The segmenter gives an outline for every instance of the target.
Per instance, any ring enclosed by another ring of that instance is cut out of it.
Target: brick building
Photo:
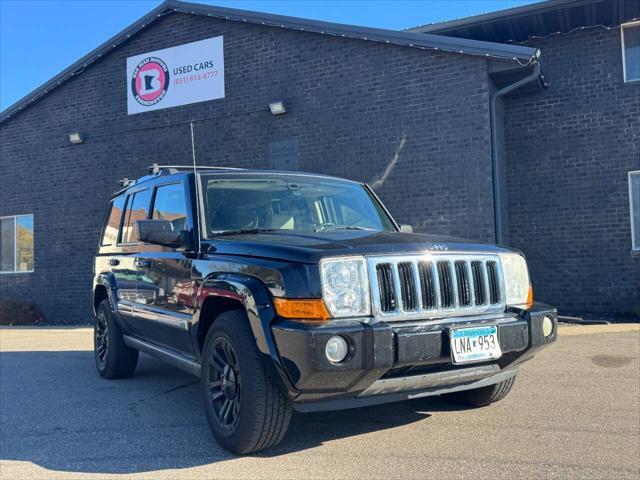
[[[505,215],[502,241],[527,253],[537,297],[558,306],[561,311],[601,315],[613,312],[623,315],[640,310],[640,1],[586,0],[557,0],[418,28],[412,30],[451,36],[535,47],[542,52],[540,59],[546,88],[535,93],[522,89],[505,96],[501,113],[504,131],[503,157],[506,170]]]
[[[633,77],[640,68],[640,29],[631,22],[640,15],[640,1],[559,0],[402,32],[349,26],[172,1],[168,1],[0,114],[0,300],[19,299],[37,305],[51,323],[76,323],[89,321],[92,262],[107,199],[122,177],[138,178],[151,163],[189,164],[194,152],[200,165],[296,169],[330,174],[369,182],[399,222],[413,224],[415,230],[505,243],[522,249],[529,257],[536,298],[558,305],[561,312],[629,315],[640,303],[640,257],[633,250],[631,229],[640,227],[640,175],[628,173],[640,170],[640,83]],[[224,38],[224,97],[128,115],[128,58],[213,37]],[[287,113],[273,116],[268,105],[280,100]],[[640,234],[635,233],[635,248],[640,250]],[[623,73],[625,31],[627,58]]]

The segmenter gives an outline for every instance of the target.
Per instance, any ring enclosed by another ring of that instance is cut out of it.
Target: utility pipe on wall
[[[491,147],[492,172],[493,186],[494,220],[495,232],[495,239],[496,243],[502,243],[503,239],[502,231],[503,225],[503,213],[501,207],[503,199],[503,193],[501,189],[502,175],[499,168],[498,147],[496,120],[496,103],[497,99],[509,93],[534,80],[539,80],[541,68],[539,62],[535,62],[533,72],[525,77],[494,92],[490,98],[490,113]]]

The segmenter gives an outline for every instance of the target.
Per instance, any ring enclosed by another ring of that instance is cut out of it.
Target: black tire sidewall
[[[96,324],[94,324],[94,358],[97,370],[101,377],[112,379],[130,377],[135,370],[138,358],[138,351],[127,346],[124,342],[122,331],[112,311],[108,300],[103,300],[98,307],[96,311]],[[105,358],[104,365],[100,365],[97,352],[96,341],[97,319],[99,314],[104,314],[106,318],[108,333],[108,348]]]
[[[101,302],[96,311],[94,326],[94,358],[97,370],[101,376],[105,376],[109,366],[109,359],[113,356],[111,351],[113,344],[112,338],[113,330],[112,326],[113,324],[111,312],[108,303],[105,301]],[[97,330],[98,318],[100,314],[104,314],[106,320],[108,332],[108,337],[109,346],[105,356],[104,364],[101,365],[98,357],[97,340]]]
[[[242,329],[250,328],[242,318],[232,321],[228,318],[218,318],[207,334],[204,346],[201,379],[201,386],[207,419],[216,440],[224,447],[235,452],[237,445],[243,445],[249,442],[256,422],[264,413],[257,411],[257,389],[263,388],[265,381],[264,371],[259,359],[256,346]],[[232,344],[237,354],[240,374],[241,388],[240,392],[241,398],[239,420],[233,429],[228,430],[220,426],[211,405],[208,393],[209,364],[208,358],[213,344],[218,337],[224,337]]]

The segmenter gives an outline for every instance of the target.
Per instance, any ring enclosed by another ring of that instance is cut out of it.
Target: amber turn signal
[[[329,319],[330,315],[324,304],[323,299],[294,299],[274,298],[274,306],[278,315],[284,318],[305,320],[314,321],[325,321]]]
[[[528,292],[526,305],[529,306],[531,306],[533,302],[533,291],[532,286],[530,286]]]

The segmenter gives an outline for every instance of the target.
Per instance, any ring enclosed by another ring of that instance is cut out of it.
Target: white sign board
[[[221,98],[225,96],[224,77],[223,36],[219,36],[187,44],[142,54],[127,58],[127,96],[128,114],[133,114]]]

